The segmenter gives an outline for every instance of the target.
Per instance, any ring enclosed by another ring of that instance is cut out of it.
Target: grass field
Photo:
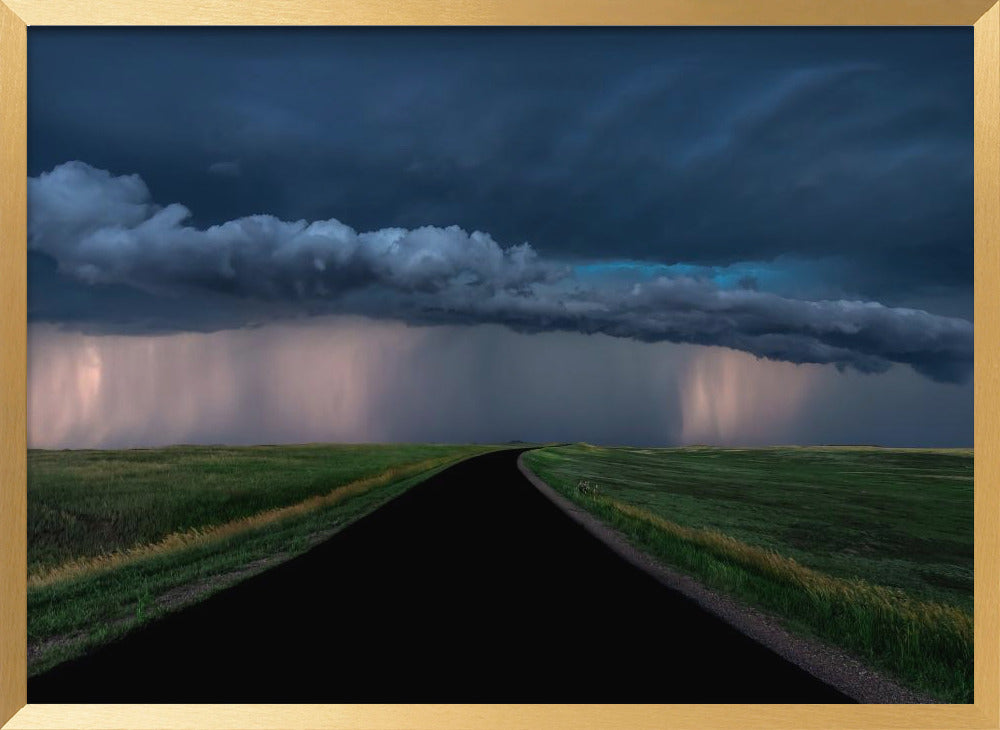
[[[970,450],[894,450],[870,448],[666,449],[603,448],[575,445],[531,451],[525,457],[528,466],[558,491],[626,534],[637,547],[719,589],[778,615],[792,630],[821,638],[894,675],[904,683],[950,703],[972,701],[973,495],[973,456]]]
[[[29,676],[119,635],[163,613],[187,605],[301,552],[455,461],[486,451],[491,447],[420,445],[354,446],[307,445],[244,447],[178,447],[113,451],[28,451],[28,614]]]

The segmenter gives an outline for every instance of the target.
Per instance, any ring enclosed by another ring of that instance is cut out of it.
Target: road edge
[[[904,687],[842,651],[816,640],[795,635],[781,625],[776,618],[705,586],[700,581],[667,566],[633,546],[623,533],[609,526],[553,489],[524,463],[524,456],[530,449],[519,453],[517,460],[518,470],[536,489],[566,515],[628,563],[648,574],[666,587],[687,597],[704,610],[722,620],[746,636],[859,703],[866,704],[937,704],[937,700]]]
[[[160,602],[167,594],[189,586],[193,583],[178,584],[153,599],[153,606],[158,612],[145,620],[133,623],[131,618],[110,620],[109,625],[128,624],[125,630],[66,657],[40,671],[33,670],[29,662],[28,680],[41,676],[54,669],[109,644],[125,639],[128,635],[179,611],[192,607],[221,592],[235,587],[243,582],[304,555],[342,531],[367,518],[389,503],[401,497],[438,474],[463,462],[489,453],[510,450],[516,447],[497,446],[472,455],[456,457],[451,463],[434,466],[380,486],[389,486],[411,479],[420,479],[401,491],[375,506],[370,510],[332,528],[328,528],[312,534],[307,540],[308,546],[300,552],[292,554],[284,553],[253,561],[227,573],[212,575],[200,581],[205,586],[186,600],[174,604],[163,611]],[[33,646],[37,655],[39,645],[47,641],[56,641],[75,636],[78,640],[88,632],[80,630],[50,637],[33,645],[29,641],[27,651],[30,660]],[[249,527],[235,534],[238,536],[257,528]],[[181,550],[197,547],[196,543],[180,547]],[[120,566],[101,569],[111,572]],[[139,560],[149,560],[149,556],[143,556]],[[305,500],[287,506],[299,504]],[[257,567],[249,567],[255,563]]]

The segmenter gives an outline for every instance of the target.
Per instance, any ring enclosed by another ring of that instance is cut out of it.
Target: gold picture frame
[[[1000,728],[1000,455],[988,446],[1000,437],[997,390],[1000,385],[1000,2],[987,0],[629,0],[618,4],[609,0],[401,0],[370,2],[359,0],[156,0],[0,0],[0,405],[0,725],[14,730],[33,728],[398,728],[688,728],[737,726],[747,728]],[[975,89],[975,453],[975,703],[971,705],[79,705],[26,705],[26,125],[27,25],[857,25],[957,25],[974,27]]]

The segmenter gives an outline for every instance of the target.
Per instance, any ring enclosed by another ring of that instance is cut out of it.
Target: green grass
[[[115,451],[30,451],[28,465],[28,534],[29,568],[28,615],[29,675],[37,673],[167,612],[198,600],[301,552],[455,461],[486,451],[492,447],[419,445],[365,446],[310,445],[262,447],[185,447]]]
[[[290,505],[350,482],[379,474],[391,468],[440,457],[476,453],[476,447],[425,445],[298,445],[292,446],[217,447],[181,446],[158,449],[53,451],[28,451],[28,567],[29,575],[76,558],[113,552],[156,541],[171,533],[222,523],[274,508]]]
[[[677,449],[606,449],[577,445],[528,452],[527,464],[557,490],[623,532],[641,549],[713,586],[778,615],[791,629],[823,639],[896,676],[901,682],[948,702],[972,701],[973,458],[971,451],[893,450],[863,448]]]

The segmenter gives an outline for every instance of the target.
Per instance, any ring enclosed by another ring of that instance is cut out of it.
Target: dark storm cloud
[[[224,309],[202,308],[201,328],[211,328],[216,315],[231,327],[235,302],[246,302],[245,325],[274,303],[269,316],[347,312],[395,318],[414,323],[501,323],[521,332],[566,331],[596,333],[651,342],[666,341],[725,346],[773,359],[802,363],[829,363],[877,373],[902,362],[935,380],[964,381],[971,369],[973,328],[968,321],[865,301],[795,299],[749,287],[743,275],[734,289],[720,285],[718,278],[673,274],[667,269],[644,270],[626,262],[601,269],[541,256],[527,243],[503,247],[485,232],[468,232],[458,227],[385,228],[361,233],[335,219],[289,222],[270,215],[249,216],[202,228],[190,224],[191,212],[181,204],[156,205],[139,175],[113,175],[80,162],[68,162],[29,180],[29,249],[56,261],[60,274],[83,284],[134,290],[165,299],[189,300],[204,296],[229,303]]]
[[[718,266],[791,257],[834,265],[813,267],[794,284],[824,296],[864,298],[972,316],[972,30],[943,29],[385,29],[140,31],[36,29],[30,30],[29,163],[32,176],[76,158],[104,169],[140,172],[158,200],[180,200],[191,206],[201,227],[265,212],[284,220],[346,220],[361,230],[457,226],[488,231],[499,241],[528,241],[546,260],[619,259]],[[222,176],[221,166],[238,160],[239,175]]]
[[[373,285],[403,292],[437,293],[463,285],[479,291],[523,290],[527,285],[558,277],[558,269],[541,262],[528,244],[503,249],[484,232],[467,233],[457,227],[388,228],[361,234],[336,220],[287,222],[270,215],[249,216],[202,229],[187,225],[192,213],[181,204],[155,206],[143,181],[137,175],[115,176],[80,162],[70,162],[29,181],[29,246],[57,259],[61,270],[88,284],[124,283],[168,293],[180,287],[261,299],[285,300],[335,297],[349,289]]]
[[[227,177],[235,177],[240,175],[240,166],[238,161],[219,161],[210,165],[208,169],[209,174]]]

